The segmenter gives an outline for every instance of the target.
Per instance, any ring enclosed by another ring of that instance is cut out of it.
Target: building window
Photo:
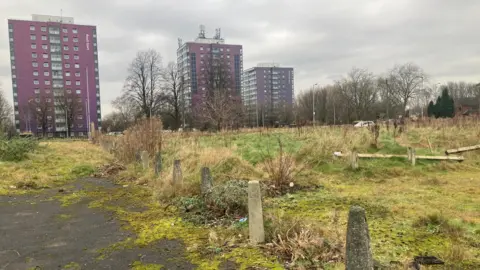
[[[33,74],[33,76],[38,76],[38,71],[34,71]]]
[[[81,94],[81,90],[77,89],[76,92],[76,94]]]
[[[73,38],[73,42],[78,42],[78,38]]]
[[[35,98],[35,102],[39,103],[40,101],[40,99],[39,98]],[[37,111],[42,109],[38,108],[37,107]]]
[[[202,47],[204,46],[200,47],[200,50],[202,50],[202,52],[204,48]]]
[[[82,120],[83,119],[83,115],[79,115],[78,114],[77,119]]]
[[[38,80],[34,80],[34,84],[37,85],[39,84],[39,81]]]
[[[36,49],[36,44],[31,44],[31,49]]]
[[[42,26],[41,29],[42,32],[46,32],[47,28],[44,26]]]
[[[75,64],[75,68],[80,68],[80,65],[79,64]]]
[[[70,64],[65,64],[65,68],[70,68]]]
[[[63,48],[66,52],[67,50],[68,52],[69,48],[68,46],[64,46]]]
[[[78,51],[79,50],[78,46],[74,46],[74,51]]]
[[[72,90],[68,89],[65,91],[69,94],[73,93],[72,92]]]
[[[68,77],[70,77],[70,72],[68,71],[64,74]]]
[[[32,66],[34,67],[38,67],[38,63],[36,62],[32,62]]]
[[[65,56],[64,54],[64,59],[71,59],[68,57],[70,56],[66,54]]]
[[[68,42],[68,37],[66,36],[64,36],[63,39],[64,42]]]
[[[49,76],[49,72],[48,71],[44,71],[44,76]]]
[[[80,85],[80,81],[76,81],[76,85],[79,86]]]
[[[43,46],[42,44],[42,49],[47,50],[48,49],[48,45],[44,44]]]
[[[41,40],[46,41],[47,40],[47,36],[43,35],[42,36]]]
[[[79,56],[78,55],[74,55],[74,60],[79,60]]]
[[[47,118],[49,120],[53,119],[52,118],[52,116],[48,115]]]
[[[35,89],[34,92],[35,94],[39,94],[40,92],[40,90],[39,89]]]
[[[83,137],[84,135],[84,133],[82,132],[78,132],[78,136]]]
[[[32,53],[32,58],[37,58],[37,54],[36,53]]]
[[[80,77],[80,72],[75,72],[75,76],[78,77]]]
[[[35,31],[35,26],[31,25],[30,28],[31,31]]]
[[[230,49],[229,48],[225,49],[228,51],[226,52],[230,52]]]
[[[46,63],[43,63],[44,68],[45,67],[49,67],[49,63],[48,62],[44,62]]]
[[[49,97],[48,99],[47,97],[46,102],[50,103],[52,101]]]
[[[63,33],[68,33],[68,29],[64,28],[62,29]]]
[[[50,85],[50,81],[49,80],[45,80],[45,85]]]
[[[77,34],[78,32],[76,28],[75,27],[72,31],[72,33]]]
[[[11,56],[11,60],[15,60],[15,57],[13,56]]]
[[[48,54],[44,53],[43,56],[43,58],[47,59],[48,58]]]
[[[69,80],[67,80],[66,83],[66,85],[71,85],[71,81]]]

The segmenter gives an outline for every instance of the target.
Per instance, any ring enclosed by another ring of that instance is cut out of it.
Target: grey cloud
[[[127,67],[137,50],[149,47],[156,49],[164,56],[165,62],[175,60],[178,36],[185,41],[193,40],[198,33],[198,25],[205,23],[208,35],[213,35],[215,28],[221,27],[226,41],[244,45],[244,69],[261,62],[273,61],[296,68],[296,91],[306,88],[316,82],[329,83],[346,73],[354,66],[366,68],[376,73],[383,73],[397,63],[412,61],[419,65],[436,80],[455,79],[478,81],[480,47],[479,26],[480,1],[472,0],[453,1],[447,0],[407,0],[403,1],[377,0],[354,1],[348,0],[328,1],[324,0],[312,1],[247,0],[243,1],[226,0],[184,1],[122,0],[102,1],[90,0],[78,1],[46,0],[41,3],[35,0],[18,0],[0,4],[0,14],[4,17],[20,17],[28,18],[30,13],[51,13],[53,7],[63,8],[65,16],[74,16],[77,23],[98,25],[99,43],[100,73],[102,85],[102,103],[106,104],[118,94],[124,79]],[[1,52],[0,61],[8,63],[8,54]],[[0,48],[8,48],[7,39],[2,38]],[[156,37],[150,43],[145,41],[145,37]]]

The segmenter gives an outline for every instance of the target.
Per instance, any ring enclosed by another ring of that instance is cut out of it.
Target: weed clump
[[[329,239],[326,232],[320,228],[306,223],[298,217],[294,218],[277,213],[269,216],[266,219],[265,233],[266,241],[269,242],[267,246],[272,253],[280,256],[282,260],[287,261],[288,268],[303,269],[324,269],[326,265],[338,263],[343,261],[344,255],[343,241],[338,237],[334,240]]]
[[[413,225],[416,227],[426,227],[427,231],[434,234],[440,233],[454,237],[454,238],[462,236],[464,231],[464,228],[457,224],[450,222],[446,217],[438,213],[434,213],[436,214],[432,214],[422,217],[418,218]]]
[[[8,140],[0,138],[0,161],[12,161],[16,162],[21,161],[28,158],[28,154],[35,151],[38,146],[38,141],[33,139],[23,138],[16,138]]]

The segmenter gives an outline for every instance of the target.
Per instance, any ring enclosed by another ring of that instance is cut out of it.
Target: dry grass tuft
[[[128,163],[133,162],[141,151],[147,151],[150,157],[154,157],[156,152],[162,149],[162,123],[160,119],[156,118],[140,120],[138,123],[127,130],[124,135],[116,139],[114,150],[115,157],[119,159],[120,161]],[[112,140],[107,136],[103,136],[99,139],[102,144],[102,139],[107,140]]]
[[[280,139],[278,138],[279,149],[277,157],[267,157],[264,163],[264,169],[267,173],[272,184],[274,185],[274,189],[278,190],[282,194],[287,191],[294,179],[294,174],[296,173],[295,166],[295,162],[293,156],[289,154],[284,151],[282,143]]]
[[[271,243],[267,245],[273,254],[280,256],[283,260],[288,261],[289,267],[297,269],[320,269],[324,268],[326,264],[335,264],[344,260],[344,251],[343,242],[341,237],[328,239],[325,231],[317,226],[307,224],[301,219],[297,217],[288,217],[280,213],[276,213],[267,217],[266,236],[266,240]]]

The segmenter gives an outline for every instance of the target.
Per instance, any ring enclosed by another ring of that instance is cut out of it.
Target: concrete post
[[[211,170],[207,167],[203,167],[201,171],[201,193],[204,194],[208,193],[212,187],[212,179],[210,171]]]
[[[358,154],[355,148],[352,152],[351,159],[351,166],[353,170],[359,169],[358,168]]]
[[[410,147],[408,147],[407,150],[408,160],[411,161],[412,159],[412,151],[411,153],[412,148]]]
[[[370,270],[374,267],[372,255],[370,247],[370,239],[367,220],[366,219],[365,210],[357,205],[350,208],[347,227],[346,250],[346,261],[345,265],[347,270]]]
[[[141,156],[142,166],[144,170],[147,170],[149,167],[149,158],[148,153],[147,151],[143,151],[141,152]]]
[[[411,162],[412,166],[415,166],[416,164],[416,153],[415,149],[411,148],[410,150]]]
[[[141,158],[140,151],[136,151],[135,154],[135,159],[137,163],[141,161]]]
[[[157,152],[155,156],[155,174],[157,177],[160,173],[162,169],[162,161],[161,152]]]
[[[183,185],[183,177],[182,175],[181,164],[180,160],[174,160],[173,173],[173,185]]]
[[[249,181],[248,186],[248,207],[249,215],[248,219],[249,223],[249,234],[250,242],[253,244],[263,243],[265,240],[263,217],[262,203],[260,187],[259,181]]]
[[[96,137],[95,130],[95,124],[96,123],[92,122],[90,124],[90,137],[92,138],[90,138],[93,142],[95,139],[95,135]]]

